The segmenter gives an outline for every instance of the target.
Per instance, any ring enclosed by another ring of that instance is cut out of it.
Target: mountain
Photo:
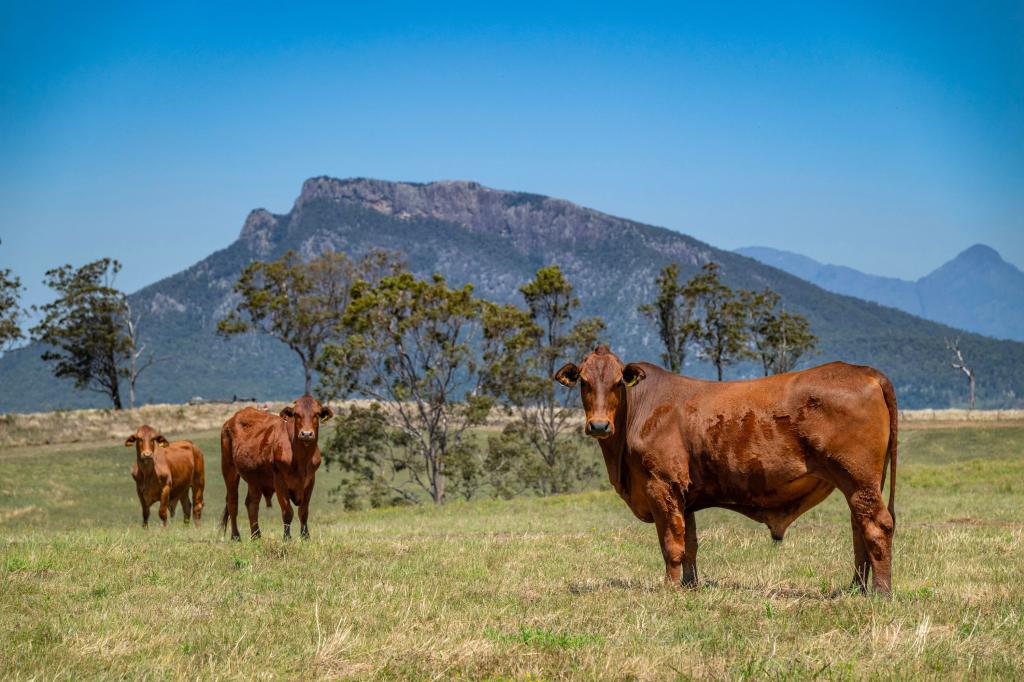
[[[1024,341],[1024,272],[1007,262],[991,247],[977,243],[928,275],[916,281],[870,275],[848,267],[824,264],[800,254],[764,247],[745,247],[736,252],[795,275],[832,292],[853,296],[896,308],[924,318],[993,337]]]
[[[677,261],[685,278],[710,259],[720,263],[724,281],[735,287],[775,289],[789,309],[805,315],[820,338],[821,353],[810,360],[815,364],[835,359],[871,364],[891,375],[903,407],[962,405],[967,391],[961,375],[949,368],[942,338],[959,334],[966,356],[977,366],[979,405],[1019,405],[1024,394],[1024,344],[994,340],[936,324],[888,307],[829,292],[783,271],[670,230],[615,217],[546,196],[490,189],[473,182],[437,182],[424,184],[318,177],[306,181],[290,212],[282,215],[258,209],[247,217],[237,240],[182,272],[145,287],[131,296],[134,310],[146,312],[141,337],[161,360],[140,379],[140,399],[145,402],[176,402],[198,395],[213,399],[251,395],[262,399],[294,397],[302,388],[302,375],[297,361],[281,343],[254,334],[224,341],[213,334],[218,320],[236,305],[232,287],[241,269],[254,259],[273,259],[291,247],[307,257],[330,248],[357,254],[375,246],[402,251],[419,276],[440,272],[454,284],[472,282],[480,295],[498,301],[521,302],[517,290],[541,266],[557,262],[577,289],[583,315],[601,315],[608,324],[607,341],[625,358],[658,360],[661,352],[653,326],[636,311],[639,303],[653,298],[655,275],[668,262]],[[104,404],[99,396],[75,391],[51,377],[35,346],[9,353],[0,360],[0,411],[21,411]],[[729,369],[730,378],[755,375],[755,367]],[[686,367],[689,374],[710,376],[709,367],[699,364]]]

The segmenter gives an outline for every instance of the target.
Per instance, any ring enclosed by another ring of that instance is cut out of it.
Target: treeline
[[[237,309],[218,324],[225,338],[257,330],[287,343],[302,363],[307,391],[312,391],[314,374],[320,376],[316,391],[323,399],[370,398],[369,406],[353,405],[341,412],[324,451],[327,462],[345,473],[339,492],[348,506],[391,504],[483,495],[551,494],[577,489],[598,478],[603,468],[573,423],[568,394],[550,379],[561,362],[579,359],[595,347],[606,326],[600,318],[578,318],[579,299],[558,266],[544,267],[519,289],[521,304],[499,304],[476,297],[472,285],[452,288],[439,274],[425,280],[415,277],[397,255],[376,250],[356,260],[333,251],[304,262],[292,251],[275,261],[250,263],[236,283]],[[679,283],[677,265],[670,265],[657,277],[658,297],[641,309],[651,317],[664,343],[666,365],[679,372],[690,349],[719,368],[747,359],[759,359],[765,374],[790,370],[816,343],[804,319],[780,309],[779,297],[772,292],[734,291],[720,281],[718,267],[710,263],[689,282]],[[480,430],[494,409],[506,409],[511,422],[498,434]]]
[[[234,288],[235,309],[218,323],[218,333],[227,339],[246,333],[266,334],[286,344],[302,362],[305,390],[329,401],[353,397],[370,399],[369,405],[352,405],[341,412],[323,450],[326,462],[345,473],[337,491],[348,506],[381,505],[484,495],[554,494],[584,487],[599,479],[604,469],[573,422],[571,396],[550,379],[561,362],[579,360],[597,344],[606,327],[600,318],[580,318],[572,285],[556,265],[541,268],[520,290],[520,304],[500,304],[477,297],[472,286],[452,287],[439,274],[425,280],[414,276],[398,255],[375,250],[356,259],[330,251],[305,261],[292,251],[270,262],[254,261],[243,270]],[[756,359],[765,374],[789,371],[814,348],[816,340],[805,319],[783,309],[777,293],[733,290],[720,281],[718,265],[710,262],[691,280],[680,282],[678,265],[670,264],[657,276],[655,300],[642,306],[664,344],[663,363],[679,373],[692,355],[715,365],[721,381],[725,366]],[[120,263],[103,258],[76,269],[69,265],[49,271],[44,282],[58,294],[55,301],[37,309],[42,319],[30,330],[31,338],[48,346],[42,358],[52,364],[55,376],[73,379],[77,388],[105,393],[116,409],[122,408],[121,385],[127,384],[132,405],[135,386],[144,370],[158,360],[139,340],[144,320],[132,311],[126,296],[113,285]],[[17,278],[4,270],[0,318],[6,344],[20,338]],[[495,410],[506,410],[508,425],[498,433],[479,429]]]

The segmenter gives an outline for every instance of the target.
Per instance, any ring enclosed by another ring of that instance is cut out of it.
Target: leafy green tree
[[[784,373],[792,371],[803,356],[814,352],[818,339],[810,330],[810,325],[804,317],[779,308],[781,299],[777,293],[767,289],[762,292],[742,292],[741,297],[748,309],[751,344],[755,355],[761,363],[764,375]]]
[[[120,381],[128,375],[126,365],[131,349],[131,343],[125,327],[126,301],[124,294],[113,287],[113,282],[121,267],[119,261],[103,258],[76,269],[69,265],[49,270],[43,282],[58,293],[58,299],[37,309],[43,313],[42,320],[31,330],[34,338],[50,347],[42,354],[43,361],[54,362],[54,376],[73,379],[76,388],[90,390],[108,395],[115,409],[122,409]]]
[[[324,345],[341,334],[345,312],[350,300],[353,283],[362,278],[377,279],[398,268],[398,260],[392,255],[381,251],[372,252],[355,263],[343,252],[328,251],[305,262],[294,252],[290,250],[279,259],[269,262],[255,261],[244,269],[234,288],[241,299],[236,309],[218,323],[218,333],[226,338],[255,330],[273,337],[284,343],[299,356],[304,372],[304,389],[307,394],[312,391],[312,376]]]
[[[0,273],[0,355],[24,336],[21,327],[22,310],[19,304],[19,300],[22,289],[21,280],[9,269],[2,269]]]
[[[682,285],[679,281],[679,267],[677,263],[671,263],[663,268],[656,280],[658,294],[653,302],[639,306],[639,311],[650,317],[657,327],[659,336],[665,349],[662,359],[672,372],[679,373],[684,369],[688,344],[696,337],[700,328],[694,317],[698,301],[697,293],[690,284]]]
[[[743,298],[719,279],[719,265],[710,261],[704,265],[701,271],[688,282],[687,287],[691,288],[701,310],[695,337],[703,357],[716,367],[718,381],[723,381],[723,368],[751,356],[747,327],[748,307]]]
[[[574,483],[593,475],[592,467],[581,453],[579,434],[572,433],[573,413],[566,405],[570,394],[559,395],[550,379],[561,364],[569,360],[577,360],[596,345],[598,336],[604,329],[604,321],[593,317],[573,322],[573,311],[580,305],[572,287],[556,264],[538,270],[534,278],[520,289],[526,304],[526,310],[509,307],[491,307],[484,314],[484,360],[486,367],[484,387],[489,394],[506,401],[516,419],[499,437],[491,438],[487,469],[504,480],[495,482],[495,488],[510,494],[530,488],[544,495],[570,490]]]
[[[407,500],[417,499],[410,489],[425,492],[434,503],[444,503],[451,481],[458,494],[466,495],[467,453],[470,446],[467,430],[485,422],[493,400],[478,394],[478,355],[474,343],[479,336],[482,301],[473,296],[471,284],[453,290],[440,275],[423,281],[406,272],[385,276],[376,285],[361,281],[356,285],[343,323],[348,335],[342,343],[327,344],[321,366],[321,385],[328,396],[335,397],[357,392],[380,404],[373,412],[361,414],[369,443],[358,445],[360,429],[337,442],[340,447],[357,443],[357,447],[348,451],[331,448],[327,457],[347,461],[346,467],[363,473],[363,477]]]

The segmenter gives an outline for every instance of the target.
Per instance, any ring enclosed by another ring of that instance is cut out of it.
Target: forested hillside
[[[182,272],[132,294],[132,309],[144,311],[142,336],[161,360],[145,374],[139,385],[141,401],[178,402],[197,395],[214,399],[251,395],[263,399],[292,397],[302,389],[302,374],[297,361],[282,344],[252,335],[226,340],[214,336],[217,321],[237,302],[231,290],[242,268],[253,260],[275,258],[290,248],[308,256],[330,248],[356,254],[377,246],[403,252],[417,274],[443,273],[453,284],[472,282],[480,295],[500,302],[519,301],[517,290],[541,265],[560,264],[582,301],[581,315],[601,315],[608,324],[607,342],[626,360],[658,360],[661,350],[651,324],[636,311],[639,303],[652,299],[656,274],[667,262],[678,261],[685,279],[710,260],[720,263],[723,280],[733,287],[775,289],[786,307],[807,317],[820,340],[820,353],[809,360],[813,364],[838,359],[873,365],[890,374],[903,407],[962,405],[967,398],[963,376],[949,368],[943,337],[958,336],[978,375],[978,407],[1020,405],[1024,394],[1024,344],[968,334],[886,307],[826,291],[799,278],[746,257],[716,248],[680,233],[608,215],[545,196],[488,189],[472,182],[400,183],[364,179],[344,180],[321,177],[308,180],[289,214],[276,215],[262,209],[251,212],[237,241]],[[52,379],[37,347],[27,347],[0,358],[0,411],[23,411],[103,404],[101,396],[73,391],[69,384]],[[751,366],[731,369],[728,379],[755,375]],[[687,373],[709,377],[706,365],[687,366]]]

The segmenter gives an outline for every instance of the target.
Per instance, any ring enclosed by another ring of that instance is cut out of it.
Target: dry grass
[[[1024,428],[908,429],[901,439],[894,600],[846,593],[853,566],[848,514],[838,494],[799,520],[779,547],[764,528],[728,511],[699,512],[701,589],[684,592],[665,588],[653,527],[638,522],[611,492],[346,513],[321,493],[337,479],[328,471],[319,480],[310,542],[283,543],[277,509],[261,510],[266,535],[261,542],[227,543],[214,526],[224,495],[215,466],[211,467],[204,527],[142,531],[129,470],[131,452],[110,443],[0,449],[0,678],[479,679],[864,678],[1022,678],[1024,666]],[[216,453],[216,432],[192,435],[209,454]]]
[[[0,449],[21,446],[122,440],[144,422],[167,433],[196,432],[217,429],[235,412],[252,403],[207,403],[195,405],[159,404],[128,410],[94,409],[37,413],[0,415]],[[970,426],[1024,426],[1024,410],[906,410],[900,412],[901,424],[907,428],[960,428]],[[503,409],[494,409],[488,428],[498,429],[515,416]],[[265,403],[257,405],[277,412],[283,407],[283,403]],[[365,404],[369,401],[347,401],[333,406],[337,408],[352,404]],[[582,424],[582,410],[578,417]]]

